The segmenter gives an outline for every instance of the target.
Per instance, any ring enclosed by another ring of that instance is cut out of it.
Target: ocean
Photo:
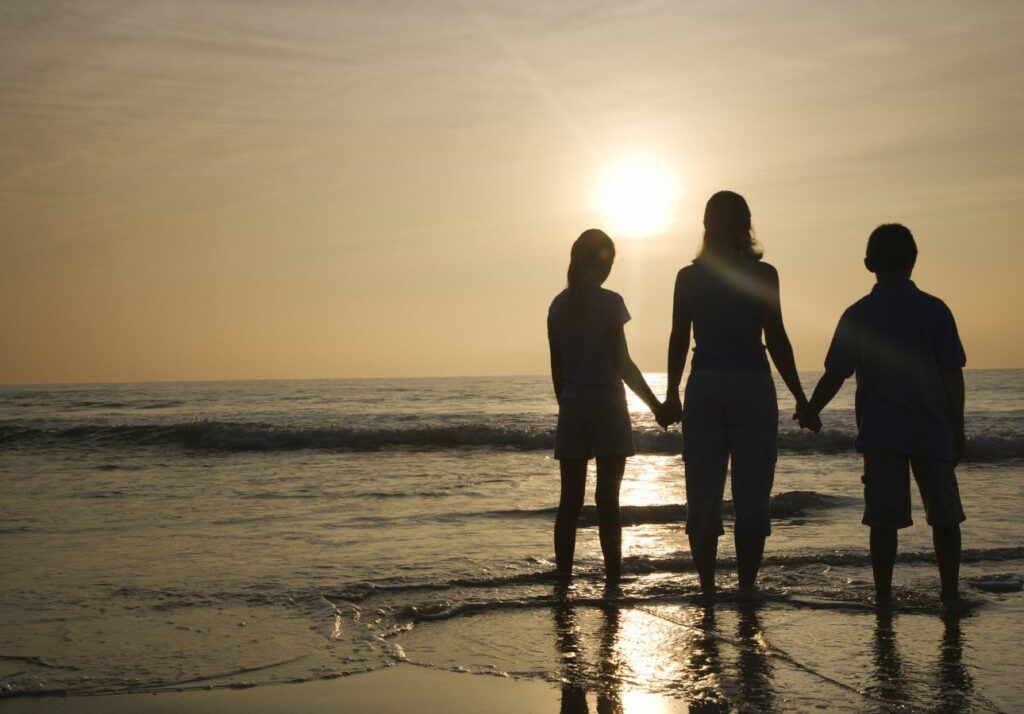
[[[637,453],[628,463],[622,489],[624,570],[635,577],[616,601],[604,597],[594,508],[584,511],[577,548],[577,580],[568,593],[552,585],[552,526],[558,498],[558,467],[552,456],[556,407],[547,377],[526,377],[2,386],[0,395],[0,697],[171,691],[183,689],[257,686],[354,675],[403,662],[473,674],[548,680],[571,702],[580,691],[603,693],[620,712],[649,693],[668,694],[698,705],[767,711],[1015,711],[1024,699],[1024,659],[1019,639],[1024,617],[1024,594],[991,590],[1024,574],[1024,534],[1018,510],[1024,490],[1024,370],[974,370],[966,372],[968,449],[958,473],[967,520],[963,526],[962,613],[944,613],[937,601],[938,579],[923,511],[915,501],[914,526],[902,532],[894,585],[898,605],[890,616],[874,612],[866,529],[861,524],[860,460],[855,453],[851,383],[824,413],[822,434],[801,433],[791,421],[792,401],[780,383],[780,455],[773,495],[773,527],[761,576],[764,598],[754,605],[730,597],[735,581],[730,536],[721,539],[719,583],[725,594],[713,609],[700,605],[683,529],[685,507],[679,426],[665,433],[631,394]],[[664,374],[650,374],[655,393],[664,393]],[[801,375],[808,391],[818,375]]]

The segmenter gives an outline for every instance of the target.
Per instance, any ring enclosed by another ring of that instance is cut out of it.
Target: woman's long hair
[[[711,196],[706,205],[703,224],[705,229],[701,249],[695,261],[706,258],[730,262],[740,258],[759,260],[763,257],[763,249],[755,238],[752,226],[750,209],[743,196],[731,191],[720,191]]]
[[[615,256],[614,244],[608,235],[599,229],[587,229],[572,244],[570,262],[567,273],[568,306],[570,314],[577,318],[585,314],[586,306],[587,288],[599,285],[608,275]]]

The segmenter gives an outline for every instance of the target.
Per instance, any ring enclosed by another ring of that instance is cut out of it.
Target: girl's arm
[[[622,324],[610,331],[612,343],[613,356],[617,372],[624,382],[651,410],[655,415],[659,415],[663,406],[650,388],[638,367],[634,363],[629,353],[623,326]]]
[[[762,264],[765,275],[765,286],[766,292],[762,322],[767,350],[780,375],[795,399],[797,411],[801,412],[807,407],[807,399],[799,379],[792,347],[784,326],[781,309],[779,279],[776,269],[770,265]]]
[[[684,284],[686,277],[686,267],[678,272],[675,286],[673,302],[672,327],[669,342],[667,368],[668,379],[666,397],[666,405],[672,407],[674,411],[679,411],[680,400],[679,389],[686,360],[689,349],[691,325],[691,320],[685,300]]]

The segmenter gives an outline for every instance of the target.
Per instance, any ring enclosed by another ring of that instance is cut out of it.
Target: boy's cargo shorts
[[[869,526],[898,529],[912,525],[911,509],[910,476],[912,472],[923,500],[927,523],[934,527],[949,527],[958,525],[966,519],[961,503],[956,476],[952,463],[938,459],[883,450],[869,450],[864,453],[864,485],[865,507],[862,523]]]

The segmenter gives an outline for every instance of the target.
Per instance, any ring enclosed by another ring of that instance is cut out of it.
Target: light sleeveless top
[[[684,297],[692,322],[695,347],[691,365],[692,371],[711,370],[771,371],[762,342],[763,315],[768,297],[764,278],[756,261],[747,259],[726,263],[698,259],[687,271],[684,287]]]

